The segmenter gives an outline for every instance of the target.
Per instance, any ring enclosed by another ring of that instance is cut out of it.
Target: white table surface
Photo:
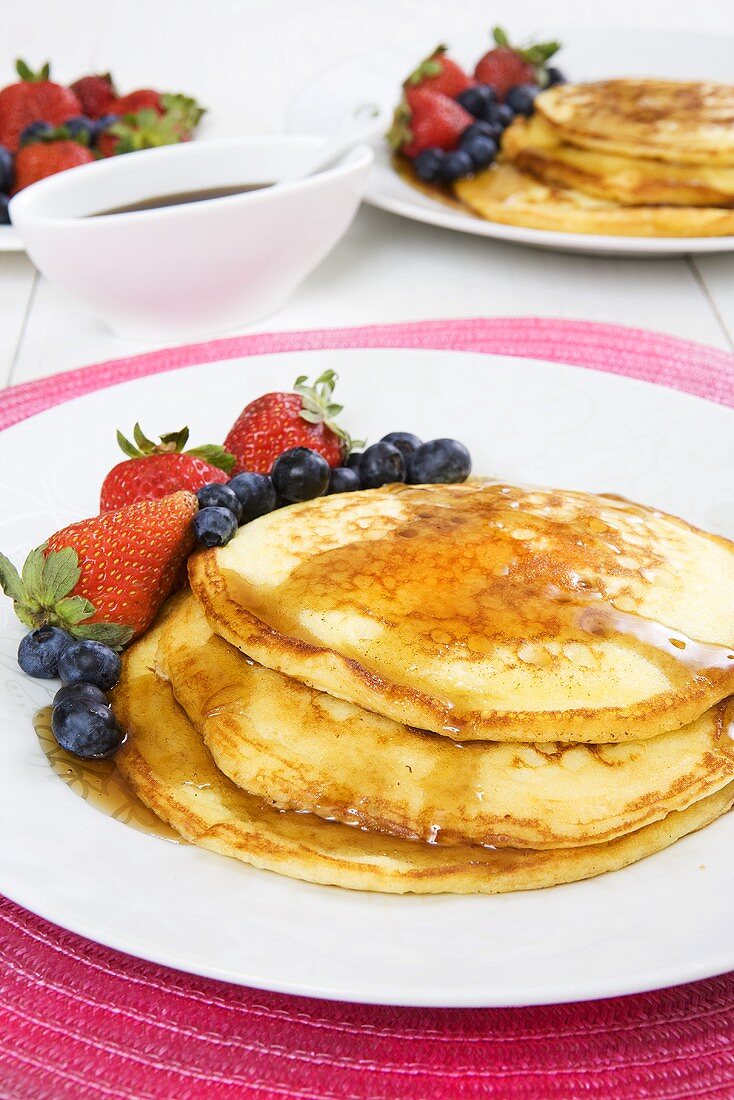
[[[476,27],[479,54],[489,23],[500,22],[521,36],[553,21],[545,0],[452,0],[261,0],[83,0],[28,0],[4,5],[0,82],[10,82],[14,57],[23,56],[34,66],[51,57],[57,78],[68,81],[83,73],[111,69],[123,91],[151,84],[194,93],[210,108],[214,130],[218,103],[236,103],[242,133],[278,132],[287,104],[301,85],[323,68],[364,51],[434,33],[437,42]],[[320,327],[443,317],[540,315],[612,322],[658,330],[734,351],[734,256],[649,260],[607,259],[544,252],[424,226],[363,206],[347,236],[277,314],[244,331]],[[93,314],[38,276],[24,254],[0,254],[0,385],[19,383],[67,369],[152,348],[113,336]],[[564,23],[635,26],[664,26],[734,34],[733,0],[598,0],[566,0],[558,9]]]

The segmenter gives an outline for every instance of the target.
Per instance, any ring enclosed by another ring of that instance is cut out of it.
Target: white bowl
[[[336,167],[295,183],[232,196],[143,211],[97,217],[89,215],[156,196],[245,184],[269,183],[302,162],[324,139],[286,135],[179,144],[115,157],[59,173],[25,189],[11,201],[11,218],[32,261],[45,276],[70,292],[102,316],[115,332],[125,337],[145,340],[184,339],[225,331],[266,316],[280,307],[297,284],[321,261],[347,229],[361,200],[374,152],[366,145],[352,150]]]

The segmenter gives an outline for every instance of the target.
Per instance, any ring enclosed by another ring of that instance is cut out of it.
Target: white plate
[[[656,29],[608,27],[565,27],[555,22],[531,30],[535,40],[558,39],[564,44],[557,63],[572,81],[631,76],[651,76],[685,79],[732,80],[731,58],[734,54],[734,37]],[[734,250],[734,237],[666,238],[639,238],[576,234],[500,225],[457,211],[417,191],[398,177],[391,165],[386,145],[381,143],[365,199],[373,205],[411,219],[464,232],[540,247],[570,251],[630,255],[663,255]],[[348,109],[373,101],[389,111],[398,101],[401,81],[437,43],[424,39],[407,46],[403,45],[358,56],[326,70],[302,88],[288,109],[286,124],[294,132],[329,133]],[[453,55],[471,69],[490,42],[486,29],[452,36],[448,14],[445,40]],[[523,28],[519,25],[507,27],[513,38],[523,41]]]
[[[0,761],[3,779],[0,803],[0,891],[42,916],[111,947],[195,973],[274,990],[365,1002],[446,1006],[526,1005],[629,993],[720,973],[734,967],[732,924],[734,889],[734,814],[627,870],[582,883],[499,897],[397,897],[344,891],[296,882],[193,847],[176,846],[112,820],[81,799],[51,772],[30,725],[34,710],[47,702],[53,689],[22,676],[14,660],[21,629],[7,600],[0,600]],[[695,398],[611,375],[529,360],[434,351],[350,350],[283,354],[198,366],[119,385],[51,409],[0,434],[0,547],[20,562],[26,551],[65,523],[96,512],[101,477],[117,459],[114,427],[128,428],[140,415],[148,432],[190,424],[195,442],[221,440],[237,408],[268,389],[290,387],[296,375],[336,368],[350,431],[376,439],[391,429],[411,429],[425,438],[454,434],[471,446],[477,472],[510,479],[624,494],[678,513],[694,523],[734,537],[734,411]]]
[[[12,226],[2,225],[0,228],[0,252],[11,251],[23,251],[23,244],[17,232]]]

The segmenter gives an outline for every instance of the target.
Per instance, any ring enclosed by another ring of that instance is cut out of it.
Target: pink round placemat
[[[522,1009],[448,1010],[371,1007],[290,997],[224,984],[153,965],[83,940],[0,898],[0,1096],[5,1100],[54,1100],[58,1098],[127,1097],[136,1100],[215,1100],[247,1096],[307,1100],[428,1100],[497,1097],[509,1100],[649,1100],[734,1097],[734,974],[654,993],[594,1002]],[[489,352],[559,361],[649,380],[734,406],[734,357],[719,350],[641,330],[538,318],[449,321],[295,333],[259,334],[152,353],[82,369],[19,386],[0,394],[1,429],[64,400],[122,381],[201,362],[279,351],[355,347],[414,347]]]

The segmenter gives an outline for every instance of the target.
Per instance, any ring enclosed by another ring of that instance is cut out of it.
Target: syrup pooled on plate
[[[54,773],[76,794],[99,811],[140,831],[180,844],[185,842],[174,830],[159,818],[133,793],[117,768],[114,758],[102,760],[83,760],[67,752],[59,746],[54,737],[51,726],[51,706],[42,709],[34,716],[34,726],[39,742]]]

